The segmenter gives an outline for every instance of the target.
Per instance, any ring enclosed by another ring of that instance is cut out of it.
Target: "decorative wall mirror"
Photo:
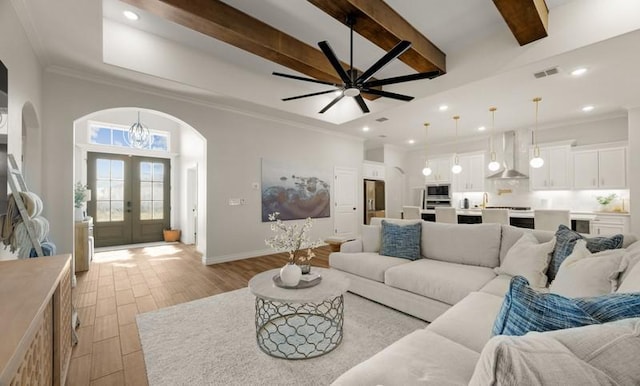
[[[6,67],[0,60],[0,213],[6,213],[7,209],[7,149],[8,123],[8,72]]]

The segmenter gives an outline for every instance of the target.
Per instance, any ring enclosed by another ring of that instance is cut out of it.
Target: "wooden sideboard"
[[[90,267],[90,262],[93,256],[93,243],[89,240],[91,236],[93,236],[93,221],[79,221],[75,222],[74,251],[75,273],[86,271],[88,271]]]
[[[65,385],[72,348],[71,255],[57,255],[22,260],[0,261],[0,330],[2,335],[0,347],[0,385],[22,386],[27,385]]]

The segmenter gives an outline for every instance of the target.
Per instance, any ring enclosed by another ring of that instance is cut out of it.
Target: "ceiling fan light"
[[[361,94],[359,89],[354,87],[349,87],[351,88],[346,88],[343,92],[344,95],[350,97],[355,97]]]

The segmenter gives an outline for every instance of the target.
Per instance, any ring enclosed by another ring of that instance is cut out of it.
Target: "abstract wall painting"
[[[290,220],[303,219],[308,217],[315,218],[323,218],[330,217],[330,186],[331,172],[297,163],[262,159],[262,222],[269,222],[268,215],[275,212],[279,212],[278,218],[282,220]]]

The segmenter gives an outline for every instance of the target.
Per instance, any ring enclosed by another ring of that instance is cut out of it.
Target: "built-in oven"
[[[423,205],[424,209],[433,209],[436,207],[451,206],[451,184],[427,184],[425,190],[424,203]]]

